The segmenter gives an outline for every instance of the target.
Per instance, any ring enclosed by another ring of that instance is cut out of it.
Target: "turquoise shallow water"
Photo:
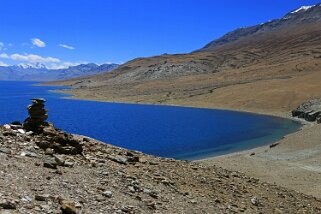
[[[30,103],[30,98],[43,97],[47,99],[47,107],[49,111],[49,120],[58,127],[68,132],[86,135],[117,146],[140,151],[157,156],[191,160],[204,158],[243,150],[265,145],[277,140],[286,135],[299,129],[301,125],[290,120],[268,116],[230,111],[179,107],[147,105],[123,104],[88,101],[63,99],[61,94],[47,92],[60,87],[35,87],[29,82],[8,82],[0,81],[0,124],[7,123],[17,120],[23,121],[27,116],[25,107]]]

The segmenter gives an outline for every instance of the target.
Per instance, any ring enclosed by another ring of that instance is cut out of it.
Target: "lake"
[[[22,122],[27,116],[26,106],[31,103],[30,98],[42,97],[47,99],[46,107],[49,111],[49,121],[54,123],[56,127],[60,128],[68,132],[85,135],[118,146],[139,151],[158,156],[189,160],[193,160],[230,153],[269,144],[281,138],[286,135],[299,129],[301,125],[290,120],[280,118],[248,113],[220,110],[165,106],[111,103],[66,99],[62,99],[65,95],[49,92],[49,90],[58,89],[62,87],[44,86],[46,87],[31,86],[35,83],[25,82],[12,82],[0,81],[0,124],[8,123],[18,120]]]

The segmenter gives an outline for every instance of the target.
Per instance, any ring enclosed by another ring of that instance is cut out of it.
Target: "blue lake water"
[[[30,98],[43,97],[47,99],[46,105],[49,112],[49,121],[54,123],[56,127],[60,128],[68,132],[89,136],[114,145],[143,152],[157,156],[191,160],[229,153],[265,145],[277,140],[286,135],[299,129],[301,125],[290,120],[274,117],[229,111],[178,107],[109,103],[66,99],[62,99],[63,95],[47,91],[60,88],[58,87],[38,87],[29,82],[12,82],[0,81],[0,124],[8,123],[18,120],[22,122],[27,116],[26,106],[30,104]]]

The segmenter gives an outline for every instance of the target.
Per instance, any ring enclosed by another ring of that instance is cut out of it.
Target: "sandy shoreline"
[[[227,108],[220,107],[216,108],[205,104],[187,105],[183,103],[166,103],[166,105],[175,106],[191,107],[213,109],[229,110],[280,117],[293,120],[302,123],[303,127],[298,131],[290,134],[275,143],[279,144],[271,149],[268,145],[252,149],[197,161],[207,165],[215,165],[230,170],[242,172],[249,176],[255,177],[269,183],[279,185],[306,194],[321,198],[321,186],[320,182],[321,178],[321,127],[315,123],[310,123],[303,120],[291,117],[290,112],[283,112],[273,111],[269,112],[257,110],[257,111],[243,109]],[[92,96],[81,95],[72,90],[59,90],[54,92],[72,95],[64,98],[70,99],[91,100],[105,102],[116,102],[116,100],[111,100],[99,98]],[[164,105],[157,103],[139,103],[131,101],[120,100],[120,103],[149,104]]]
[[[291,112],[277,112],[273,111],[269,112],[263,111],[258,111],[248,110],[241,108],[218,107],[214,107],[205,105],[198,105],[200,104],[193,105],[189,105],[178,103],[169,103],[147,102],[143,102],[120,100],[119,101],[106,99],[93,96],[84,96],[74,91],[71,91],[74,89],[64,89],[62,90],[50,90],[50,92],[55,93],[67,95],[67,96],[62,97],[62,99],[68,99],[83,100],[99,102],[107,102],[111,103],[128,104],[136,104],[151,105],[162,106],[183,107],[190,108],[209,109],[220,110],[241,112],[253,114],[271,116],[278,117],[288,119],[299,122],[305,125],[306,121],[297,118],[293,118],[290,113]],[[37,86],[41,86],[43,85],[39,85]]]
[[[321,128],[318,124],[310,124],[306,125],[299,131],[288,135],[276,142],[276,146],[272,148],[269,146],[264,146],[248,150],[202,160],[199,161],[208,165],[215,165],[230,170],[240,171],[246,174],[246,175],[256,177],[263,181],[278,185],[320,198],[321,198],[321,186],[320,182],[321,176]]]

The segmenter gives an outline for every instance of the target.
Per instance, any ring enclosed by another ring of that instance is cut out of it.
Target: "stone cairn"
[[[32,100],[31,98],[32,104],[27,107],[28,113],[29,113],[29,117],[24,121],[24,127],[27,131],[40,132],[41,132],[42,128],[48,124],[45,122],[48,118],[47,110],[45,108],[44,109],[46,100],[42,98],[33,98]]]
[[[59,129],[55,128],[53,124],[45,121],[49,118],[48,117],[47,111],[45,108],[45,104],[46,100],[41,98],[35,98],[31,100],[32,104],[27,107],[28,112],[30,116],[24,121],[23,126],[25,130],[30,131],[36,134],[40,134],[43,138],[40,140],[35,142],[38,146],[44,150],[49,153],[49,151],[52,153],[73,155],[82,154],[83,150],[82,146],[82,142],[78,140],[72,135],[66,133]]]

